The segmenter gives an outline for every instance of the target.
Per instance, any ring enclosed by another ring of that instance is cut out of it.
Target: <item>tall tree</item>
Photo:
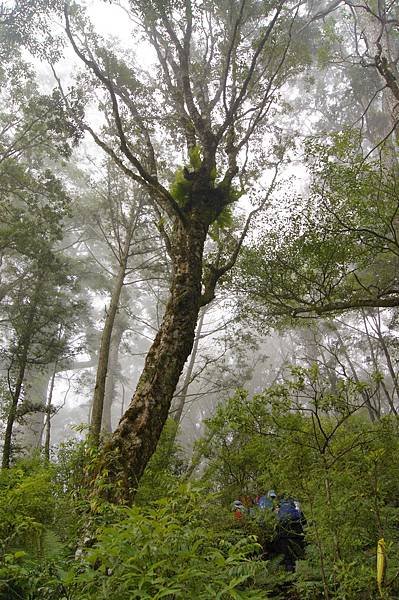
[[[72,330],[75,322],[74,311],[78,309],[77,303],[73,300],[70,293],[73,288],[73,279],[67,269],[67,265],[51,252],[42,252],[31,266],[30,272],[6,298],[6,303],[3,309],[3,336],[6,346],[3,350],[3,369],[6,362],[9,400],[6,404],[7,415],[3,449],[3,468],[9,468],[12,450],[12,436],[19,409],[20,415],[39,408],[28,404],[24,388],[26,384],[26,375],[29,367],[39,370],[64,357],[67,352],[67,330]],[[63,337],[58,336],[60,324],[64,325],[65,333]]]
[[[61,348],[65,349],[65,338],[60,345],[56,340],[54,320],[68,318],[76,304],[69,296],[69,307],[64,304],[66,288],[73,288],[68,262],[56,248],[63,235],[64,222],[70,215],[70,200],[61,179],[55,176],[50,167],[59,166],[60,155],[64,159],[71,156],[75,125],[64,112],[59,93],[41,94],[32,67],[20,58],[19,48],[14,48],[15,54],[4,55],[0,68],[1,94],[2,108],[0,114],[0,177],[2,183],[0,193],[0,255],[1,269],[0,284],[2,343],[1,370],[8,373],[8,398],[3,466],[9,465],[12,433],[20,402],[24,397],[26,410],[29,398],[26,376],[44,369]],[[14,19],[21,6],[17,3],[6,19]],[[0,17],[0,35],[4,34],[4,24]],[[15,27],[30,27],[21,20]],[[34,22],[28,32],[33,34]]]
[[[140,72],[133,61],[126,63],[116,51],[103,45],[98,37],[87,30],[82,38],[74,34],[74,28],[85,22],[80,9],[73,7],[65,11],[66,30],[71,44],[77,55],[106,94],[111,107],[111,118],[116,132],[97,133],[87,122],[82,126],[126,174],[146,189],[150,196],[170,254],[172,269],[170,294],[161,326],[147,356],[144,369],[131,403],[103,452],[99,475],[112,485],[103,487],[114,501],[130,501],[146,465],[155,448],[167,416],[180,374],[193,345],[199,309],[214,298],[217,283],[234,265],[252,218],[265,204],[275,183],[277,164],[282,158],[281,142],[272,126],[271,116],[277,109],[278,92],[292,74],[301,67],[295,57],[293,42],[299,5],[290,2],[248,3],[244,0],[220,4],[192,2],[163,3],[151,1],[129,3],[129,13],[136,26],[133,35],[151,46],[156,57],[157,80],[148,72]],[[253,185],[267,169],[272,170],[270,189],[252,211],[239,237],[219,235],[219,245],[209,238],[210,231],[229,222],[232,205],[244,191],[243,186]],[[171,172],[170,149],[179,149],[186,158],[185,165],[177,170],[173,183],[161,167],[165,159]],[[274,143],[268,152],[262,147],[267,132]],[[205,258],[205,242],[209,243],[210,251]],[[241,183],[238,189],[234,185],[235,178]],[[86,47],[80,42],[87,39]]]

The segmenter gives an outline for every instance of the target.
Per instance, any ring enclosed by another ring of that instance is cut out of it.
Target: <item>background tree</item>
[[[311,184],[309,196],[301,207],[293,208],[283,233],[275,220],[276,230],[245,255],[242,276],[236,282],[244,289],[252,289],[255,297],[266,299],[272,309],[292,316],[321,315],[349,309],[373,307],[394,307],[398,305],[396,269],[397,261],[397,220],[398,200],[396,171],[379,160],[367,161],[359,149],[360,138],[344,133],[333,138],[331,145],[321,147],[318,141],[311,145],[310,166]]]
[[[44,413],[44,407],[29,403],[27,394],[23,393],[28,365],[34,365],[38,370],[60,359],[66,353],[67,331],[73,329],[74,312],[79,306],[70,298],[71,284],[69,274],[62,262],[49,253],[46,256],[43,252],[34,263],[29,278],[25,275],[23,280],[6,299],[6,316],[3,328],[8,349],[3,353],[3,369],[7,368],[7,378],[9,389],[10,401],[7,407],[7,419],[4,437],[2,468],[9,467],[11,455],[11,444],[14,425],[17,415],[22,416],[28,412],[38,410]],[[61,323],[65,334],[60,338],[58,334]],[[25,401],[20,405],[22,397]]]

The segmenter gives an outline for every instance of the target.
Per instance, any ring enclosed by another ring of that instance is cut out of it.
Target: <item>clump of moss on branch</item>
[[[203,165],[203,160],[201,154],[201,147],[197,144],[189,151],[189,164],[180,167],[176,170],[173,182],[170,187],[170,192],[172,196],[179,205],[184,208],[189,206],[193,196],[193,187]],[[231,205],[235,202],[245,193],[231,184],[227,183],[223,180],[218,183],[216,182],[218,174],[216,167],[213,167],[208,177],[208,183],[210,190],[214,190],[216,196],[223,207],[215,220],[219,227],[225,229],[230,228],[233,224],[233,215]]]

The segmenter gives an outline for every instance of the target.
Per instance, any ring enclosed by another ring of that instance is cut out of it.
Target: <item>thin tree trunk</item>
[[[111,433],[112,429],[111,410],[115,394],[115,374],[117,370],[118,363],[119,349],[122,337],[126,327],[125,322],[119,320],[120,313],[118,313],[116,317],[111,340],[111,344],[108,362],[108,367],[105,388],[102,421],[102,432]]]
[[[95,443],[98,444],[100,438],[102,422],[104,401],[105,389],[108,370],[108,365],[112,334],[116,315],[119,305],[120,297],[125,278],[131,240],[131,236],[128,236],[119,267],[117,276],[114,287],[112,292],[110,304],[107,313],[101,339],[96,377],[96,382],[92,407],[90,424],[91,434]]]
[[[12,394],[12,403],[8,414],[4,438],[2,464],[2,468],[6,470],[10,466],[12,434],[16,416],[18,404],[20,399],[26,370],[28,361],[28,354],[33,332],[32,331],[35,316],[37,307],[38,296],[40,292],[40,288],[42,283],[42,278],[39,276],[31,305],[28,312],[25,333],[22,337],[21,344],[22,354],[18,361],[19,365],[18,373],[14,390]]]
[[[333,503],[331,493],[331,484],[329,476],[328,468],[326,464],[325,456],[323,456],[324,468],[325,469],[324,482],[326,491],[326,495],[327,505],[331,515],[333,512]],[[337,562],[341,560],[341,554],[340,547],[336,531],[334,530],[332,534],[334,544],[335,560]]]
[[[12,394],[12,401],[8,415],[4,438],[2,464],[2,469],[8,469],[10,465],[11,451],[11,443],[14,424],[16,416],[18,403],[21,395],[27,362],[28,351],[29,343],[24,343],[23,352],[19,364],[18,374],[14,391]]]
[[[373,314],[373,319],[375,326],[375,331],[377,335],[378,339],[386,360],[387,365],[398,400],[399,398],[399,387],[398,378],[392,363],[391,356],[381,331],[380,321],[380,317],[378,313],[378,320]],[[390,404],[391,409],[395,416],[398,416],[398,412],[392,400]]]
[[[49,383],[51,379],[51,372],[46,366],[40,369],[30,366],[26,370],[24,378],[24,403],[36,405],[36,409],[23,415],[22,422],[14,429],[13,434],[16,444],[24,455],[30,456],[36,450],[41,448],[45,417],[45,408],[47,397]],[[42,410],[37,409],[39,405],[43,407]]]
[[[378,363],[378,359],[374,348],[372,342],[365,313],[362,309],[362,315],[363,323],[365,328],[368,345],[370,350],[371,360],[372,360],[375,373],[377,373],[380,371],[380,367]],[[393,401],[385,385],[385,383],[382,378],[378,385],[378,419],[382,418],[381,417],[381,395],[379,389],[380,386],[383,390],[385,395],[388,401],[389,406],[392,406]]]
[[[51,428],[51,408],[56,375],[57,371],[57,366],[55,363],[53,373],[51,378],[49,391],[46,406],[45,432],[44,455],[45,458],[48,462],[50,459],[50,450]]]
[[[133,499],[139,481],[150,458],[155,450],[169,411],[174,392],[185,363],[193,347],[196,325],[201,302],[202,264],[204,246],[208,225],[199,218],[197,213],[186,223],[176,222],[174,231],[172,252],[174,267],[169,298],[160,328],[147,355],[143,371],[131,402],[110,440],[106,443],[98,466],[101,489],[97,491],[113,502],[128,503]]]
[[[182,388],[178,396],[178,403],[176,409],[174,413],[173,418],[177,425],[179,425],[181,420],[183,411],[187,397],[188,389],[190,385],[193,371],[195,364],[197,356],[199,343],[204,320],[206,310],[203,310],[198,321],[195,338],[193,346],[190,357],[189,363]]]
[[[374,369],[376,373],[380,371],[379,365],[377,359],[373,346],[371,342],[367,322],[367,320],[363,309],[362,313],[363,315],[363,321],[366,331],[367,339],[370,350],[371,358],[373,362]],[[394,406],[392,397],[388,390],[384,380],[381,377],[381,381],[379,381],[379,385],[382,389],[388,402],[391,412],[393,412]],[[378,418],[381,419],[381,397],[379,393],[378,408]]]
[[[353,363],[350,357],[345,344],[337,328],[335,328],[336,335],[338,340],[341,345],[341,349],[348,363],[352,373],[354,379],[359,385],[360,381],[357,372]],[[375,423],[377,416],[377,412],[375,408],[372,404],[368,395],[367,390],[360,392],[363,398],[370,418],[371,422]]]
[[[185,481],[189,480],[190,478],[199,466],[204,455],[204,448],[206,449],[208,445],[212,440],[215,434],[216,433],[211,432],[208,436],[203,442],[205,442],[199,446],[194,446],[194,448],[190,463],[187,468],[184,474],[183,479]]]

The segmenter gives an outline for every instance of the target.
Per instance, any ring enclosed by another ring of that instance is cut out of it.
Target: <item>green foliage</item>
[[[223,207],[211,225],[210,232],[212,239],[217,239],[219,229],[225,229],[230,228],[233,224],[233,213],[232,209],[229,205],[234,203],[242,196],[244,192],[238,189],[230,183],[228,186],[222,181],[216,185],[217,173],[216,167],[213,167],[204,187],[209,195],[208,201],[211,201],[211,196],[214,192],[218,198],[223,200]],[[192,192],[194,184],[202,165],[201,147],[197,145],[192,148],[189,152],[189,165],[177,169],[175,173],[174,179],[170,187],[170,193],[179,205],[183,207],[187,205],[192,199]]]
[[[176,171],[174,179],[170,187],[170,192],[173,197],[180,206],[184,206],[189,199],[190,194],[192,187],[192,181],[185,178],[184,168],[180,167]]]
[[[316,368],[305,370],[296,368],[291,379],[251,398],[244,392],[240,392],[218,411],[208,424],[210,441],[204,448],[209,465],[205,478],[222,492],[226,502],[243,493],[256,494],[271,488],[299,499],[308,521],[306,533],[308,544],[306,558],[298,567],[297,586],[301,598],[323,598],[326,592],[334,599],[367,598],[377,597],[375,582],[375,561],[377,540],[383,537],[389,545],[389,565],[387,597],[395,597],[399,542],[397,523],[399,516],[399,460],[398,426],[396,420],[388,417],[373,425],[362,416],[364,384],[341,380],[333,391],[330,382],[324,381]]]
[[[54,467],[44,464],[38,458],[27,461],[21,461],[13,468],[2,471],[0,475],[0,538],[1,542],[0,559],[0,600],[18,600],[22,598],[32,600],[51,600],[62,596],[60,580],[62,560],[65,560],[66,550],[59,537],[56,523],[60,524],[63,518],[58,505],[59,500],[58,487],[54,479],[55,471]]]
[[[48,560],[39,561],[30,559],[22,551],[5,555],[0,564],[0,600],[48,600],[55,600],[66,598],[67,591],[61,581],[64,574],[61,563],[56,561]]]
[[[243,253],[238,277],[239,287],[253,293],[255,300],[263,299],[268,315],[289,315],[298,316],[312,311],[316,314],[338,310],[341,304],[357,307],[367,306],[383,297],[385,292],[393,287],[397,268],[398,245],[394,227],[398,203],[398,173],[385,158],[385,148],[381,150],[382,160],[373,160],[364,156],[359,131],[347,130],[322,138],[318,137],[309,139],[306,144],[306,160],[311,180],[309,195],[305,198],[291,198],[283,213],[271,214],[267,233]]]
[[[259,591],[247,588],[255,574],[258,564],[248,559],[257,548],[256,540],[244,538],[235,543],[228,542],[208,528],[207,506],[214,499],[204,496],[200,488],[175,488],[173,495],[158,501],[153,507],[137,507],[122,509],[118,523],[99,529],[95,546],[88,550],[83,562],[71,571],[69,583],[73,590],[72,598],[82,600],[109,598],[110,594],[116,600],[140,598],[151,600],[163,598],[177,599],[242,598],[259,598]]]
[[[57,0],[19,0],[19,2],[3,4],[0,15],[0,47],[2,59],[6,59],[20,52],[22,47],[35,54],[48,58],[49,54],[56,57],[56,37],[51,26],[51,19],[62,11],[62,3]]]
[[[185,464],[183,458],[181,449],[176,441],[176,437],[178,426],[173,419],[168,419],[163,430],[155,452],[151,459],[141,480],[135,500],[136,504],[145,504],[159,499],[167,495],[170,490],[175,488],[180,476],[184,470]]]
[[[48,467],[35,462],[21,462],[14,468],[1,471],[0,476],[0,536],[2,553],[7,553],[14,550],[21,550],[35,554],[44,552],[44,533],[47,526],[52,523],[55,508],[54,489],[52,482],[53,471]]]
[[[170,192],[173,197],[180,206],[185,206],[190,199],[190,196],[193,185],[194,178],[187,178],[185,174],[198,172],[202,164],[201,149],[198,145],[190,149],[189,154],[189,166],[179,167],[176,172],[174,179],[170,187]]]
[[[202,163],[201,150],[200,146],[197,145],[190,149],[189,153],[190,165],[193,170],[198,171],[200,168]]]
[[[215,222],[212,223],[209,230],[209,234],[211,238],[216,242],[219,238],[219,234],[221,229],[228,229],[232,227],[234,223],[233,211],[231,206],[227,205],[223,209],[218,217]]]
[[[264,581],[269,576],[265,564],[256,559],[259,549],[256,539],[250,530],[233,530],[231,516],[223,511],[216,497],[207,495],[202,487],[169,483],[169,492],[154,503],[140,495],[144,506],[112,507],[104,502],[90,503],[92,512],[88,513],[87,475],[95,463],[95,456],[90,453],[91,445],[86,443],[69,444],[59,451],[57,465],[49,466],[38,461],[22,462],[1,474],[0,516],[2,520],[0,534],[4,541],[0,561],[0,600],[53,600],[64,598],[80,600],[95,598],[159,598],[195,598],[245,599],[265,598]],[[75,551],[87,534],[91,535],[94,545],[75,556]],[[153,473],[170,463],[164,459],[165,452],[161,452],[152,465]],[[166,446],[172,441],[166,435],[163,440]],[[169,434],[174,433],[170,423]]]
[[[397,421],[387,416],[373,425],[362,416],[364,385],[349,380],[325,381],[316,366],[307,370],[294,366],[290,379],[250,398],[243,389],[217,410],[208,423],[207,441],[202,444],[208,464],[202,485],[179,485],[180,463],[178,447],[174,445],[175,423],[170,421],[140,487],[135,507],[116,507],[89,496],[88,479],[97,459],[89,441],[69,444],[58,451],[58,463],[50,468],[39,461],[21,463],[0,475],[0,537],[3,543],[0,565],[0,600],[25,597],[31,600],[65,598],[72,600],[143,598],[221,598],[286,598],[288,593],[300,600],[320,600],[328,594],[331,600],[376,599],[375,556],[377,539],[385,538],[388,554],[386,598],[396,598],[399,544],[397,525],[399,514],[399,441]],[[308,522],[306,558],[298,563],[296,575],[286,575],[277,558],[259,559],[260,544],[267,549],[276,537],[277,520],[272,512],[256,511],[243,521],[235,522],[230,511],[231,501],[239,495],[263,493],[271,487],[300,501]],[[83,531],[91,534],[94,544],[73,560],[76,546],[81,544]]]

